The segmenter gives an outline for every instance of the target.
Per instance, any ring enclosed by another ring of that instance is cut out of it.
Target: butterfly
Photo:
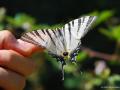
[[[97,17],[95,16],[85,16],[81,17],[77,19],[71,21],[66,24],[61,28],[57,28],[53,30],[54,29],[45,29],[35,30],[31,32],[25,33],[21,38],[21,40],[37,45],[41,47],[46,48],[46,49],[50,55],[51,55],[59,61],[61,62],[62,66],[66,64],[67,61],[74,62],[76,62],[76,57],[78,54],[80,50],[81,43],[81,39],[88,31],[91,26],[95,21]]]

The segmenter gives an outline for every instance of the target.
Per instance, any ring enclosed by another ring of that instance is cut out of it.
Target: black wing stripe
[[[81,25],[81,19],[78,19],[78,28],[77,32],[79,32]]]
[[[90,16],[88,22],[87,20],[86,28],[89,24],[90,26],[90,24],[94,17],[92,16]]]
[[[38,45],[38,43],[34,41],[27,39],[23,37],[21,37],[21,40],[25,41],[26,42],[27,42]]]
[[[57,29],[60,36],[63,36],[61,30],[59,28]]]
[[[83,19],[82,23],[84,23],[86,17],[83,17]]]
[[[65,27],[64,25],[63,30],[64,36],[65,34]]]
[[[89,16],[89,18],[87,22],[86,26],[84,30],[85,31],[89,28],[91,22],[93,21],[94,17],[93,16]],[[88,33],[86,32],[84,32],[84,34]]]
[[[58,28],[58,32],[61,37],[60,41],[61,41],[64,47],[64,51],[65,49],[65,42],[64,37],[61,31],[62,30]]]
[[[25,33],[22,37],[22,40],[32,42],[36,44],[38,44],[38,42],[36,42],[33,38],[26,34]]]
[[[45,33],[44,29],[41,29],[42,33],[45,34]]]
[[[74,26],[74,19],[72,22],[72,26]]]
[[[36,36],[34,32],[30,32],[35,38]]]
[[[39,31],[34,30],[36,31],[34,31],[37,36],[41,38],[39,39],[43,39],[41,40],[45,41],[38,32]]]
[[[68,28],[70,39],[71,42],[71,24],[70,23],[66,24],[68,25]]]
[[[57,39],[57,36],[54,30],[51,30],[54,34]]]
[[[56,46],[56,45],[49,31],[47,29],[46,31],[48,35],[51,39],[51,40],[55,46]]]

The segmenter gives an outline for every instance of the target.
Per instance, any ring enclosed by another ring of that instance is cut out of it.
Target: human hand
[[[5,90],[23,90],[23,89],[25,85],[25,81],[27,76],[28,76],[35,70],[36,66],[34,62],[27,57],[29,56],[34,52],[38,50],[44,51],[43,50],[43,48],[38,48],[38,47],[34,45],[23,41],[19,39],[18,40],[16,39],[15,38],[9,31],[5,30],[4,31],[0,31],[0,87],[1,87]]]

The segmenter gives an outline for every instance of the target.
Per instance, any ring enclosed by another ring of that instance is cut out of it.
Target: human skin
[[[38,47],[34,45],[23,41],[19,39],[16,39],[9,31],[5,30],[1,31],[0,32],[0,87],[4,88],[2,89],[5,90],[23,90],[23,89],[25,85],[26,77],[27,77],[32,73],[35,71],[36,67],[36,66],[33,60],[32,60],[28,57],[33,53],[39,50],[42,51],[45,49]]]

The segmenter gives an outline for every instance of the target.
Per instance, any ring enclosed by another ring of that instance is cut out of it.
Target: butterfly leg
[[[80,51],[80,47],[77,47],[73,53],[72,53],[70,57],[71,57],[70,61],[72,62],[76,62],[76,58],[78,54]]]
[[[72,58],[71,59],[70,61],[73,63],[76,62],[76,56]]]

